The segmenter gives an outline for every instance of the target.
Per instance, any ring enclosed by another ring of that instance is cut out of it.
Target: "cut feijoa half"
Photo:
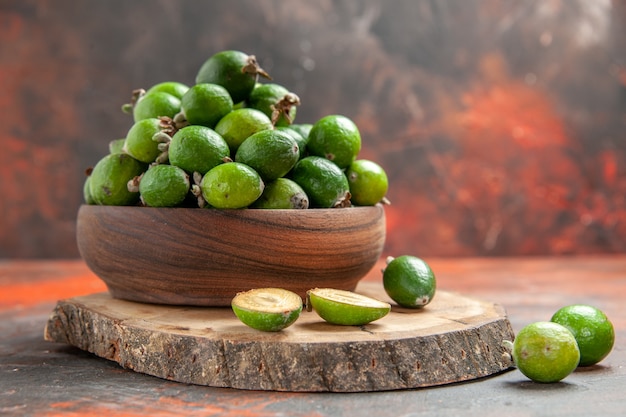
[[[231,303],[232,310],[241,322],[252,328],[263,331],[272,332],[280,331],[294,323],[301,313],[303,305],[301,297],[295,293],[291,291],[279,288],[259,288],[239,293],[234,297]]]
[[[391,308],[390,304],[364,295],[349,291],[329,288],[317,288],[307,291],[307,310],[315,310],[320,317],[329,323],[341,325],[351,325],[355,326],[364,325],[381,318],[388,314]]]

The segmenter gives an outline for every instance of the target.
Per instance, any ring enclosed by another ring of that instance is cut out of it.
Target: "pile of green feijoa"
[[[86,203],[104,205],[136,205],[158,207],[187,207],[285,209],[331,208],[374,205],[386,201],[388,178],[382,167],[373,161],[357,158],[361,147],[361,136],[356,124],[346,116],[334,114],[328,115],[313,123],[296,123],[297,109],[301,102],[298,95],[274,81],[260,66],[255,56],[233,50],[225,50],[210,56],[200,68],[193,85],[172,81],[161,82],[147,89],[134,89],[130,102],[121,108],[133,116],[133,121],[124,138],[111,141],[108,153],[89,170],[83,189]]]

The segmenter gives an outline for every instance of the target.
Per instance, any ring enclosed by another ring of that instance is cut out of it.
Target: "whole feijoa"
[[[215,208],[222,209],[233,209],[244,208],[250,205],[260,197],[264,189],[265,185],[259,174],[252,168],[242,163],[234,162],[230,162],[218,165],[207,172],[202,178],[200,185],[201,194],[207,204]]]
[[[569,375],[577,368],[580,358],[580,352],[575,338],[571,331],[561,324],[548,321],[530,323],[520,330],[513,341],[511,355],[517,368],[527,377],[535,382],[546,383],[552,383],[560,381]],[[507,340],[505,345],[511,345]]]
[[[170,164],[180,167],[189,173],[197,172],[203,175],[214,167],[226,161],[230,158],[230,151],[228,145],[222,137],[212,129],[205,126],[195,125],[190,125],[178,130],[172,137],[169,146],[169,160]]]
[[[135,122],[145,119],[151,118],[168,117],[173,118],[176,114],[180,112],[181,106],[181,100],[177,97],[171,94],[161,91],[155,91],[141,96],[133,108],[133,117]]]
[[[262,130],[248,137],[239,147],[235,155],[235,161],[243,163],[251,167],[256,170],[265,182],[272,181],[285,175],[293,168],[299,158],[299,148],[296,141],[289,135],[283,132],[275,130]]]
[[[147,167],[145,164],[139,161],[128,154],[123,152],[119,153],[108,154],[97,162],[92,171],[89,180],[89,192],[90,200],[100,205],[107,205],[120,206],[133,205],[139,202],[139,193],[128,190],[128,182],[143,173]]]
[[[290,179],[286,178],[278,178],[266,184],[264,190],[260,198],[251,205],[252,208],[265,209],[306,209],[310,206],[308,197],[302,188],[296,183]]]
[[[141,177],[139,184],[139,191],[141,200],[146,206],[155,207],[174,207],[180,205],[185,199],[189,191],[190,187],[189,175],[182,169],[173,165],[161,164],[150,167]]]
[[[133,124],[127,133],[124,145],[122,150],[143,163],[153,163],[161,153],[158,142],[154,139],[155,135],[162,132],[161,121],[157,118],[147,118],[139,121]]]
[[[308,138],[307,148],[310,154],[327,158],[332,161],[342,169],[347,168],[356,158],[361,148],[361,138],[360,133],[355,123],[350,119],[341,115],[328,115],[317,121],[310,130]]]
[[[231,96],[234,103],[238,103],[247,99],[255,86],[259,75],[261,75],[267,78],[271,78],[259,65],[255,56],[236,50],[226,50],[218,52],[211,56],[203,63],[198,72],[196,78],[196,84],[205,83],[217,84],[225,88]]]
[[[388,190],[388,178],[384,169],[378,163],[365,159],[357,159],[345,170],[350,186],[351,200],[354,205],[365,206],[375,205],[384,199]]]
[[[387,257],[387,264],[383,270],[383,282],[384,288],[389,297],[402,307],[411,308],[422,308],[432,301],[436,292],[436,277],[430,266],[423,259],[410,255],[404,255],[396,257]]]
[[[227,90],[220,85],[208,83],[204,83],[194,85],[184,94],[181,100],[181,110],[187,122],[192,125],[199,125],[214,128],[218,121],[233,110],[233,101]]]
[[[615,340],[615,331],[613,325],[604,312],[594,306],[583,304],[573,304],[561,308],[552,316],[551,321],[562,325],[572,332],[577,342],[580,352],[580,359],[579,366],[589,366],[594,365],[603,360],[612,350]]]
[[[310,199],[310,206],[317,208],[326,208],[345,207],[350,206],[350,196],[348,180],[343,171],[335,164],[331,161],[325,158],[316,156],[308,156],[298,161],[288,176],[299,185],[300,185]]]
[[[227,114],[219,121],[215,127],[215,131],[221,135],[228,145],[233,156],[243,141],[255,133],[264,130],[272,129],[273,127],[270,119],[265,114],[258,110],[250,108],[242,108],[234,110]]]
[[[187,85],[180,82],[174,81],[166,81],[155,84],[146,91],[146,95],[155,92],[164,92],[172,95],[180,99],[186,93],[189,88]]]

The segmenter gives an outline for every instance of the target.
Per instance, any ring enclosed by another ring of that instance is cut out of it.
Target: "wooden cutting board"
[[[45,340],[72,345],[118,363],[125,368],[179,382],[219,387],[260,390],[323,392],[353,392],[403,389],[434,386],[485,377],[511,368],[512,364],[501,343],[504,339],[513,340],[513,331],[503,308],[495,304],[439,290],[433,300],[425,309],[413,310],[394,307],[386,317],[364,326],[339,326],[326,323],[314,312],[304,312],[293,325],[277,333],[265,333],[247,327],[238,320],[230,308],[212,308],[154,305],[114,299],[107,293],[100,293],[59,301],[51,315],[45,329]],[[362,282],[355,291],[390,302],[380,283]]]

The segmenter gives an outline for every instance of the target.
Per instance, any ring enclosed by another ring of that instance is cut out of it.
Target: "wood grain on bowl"
[[[244,209],[236,210],[95,206],[84,205],[79,208],[77,223],[77,242],[81,255],[91,270],[106,283],[113,297],[148,303],[209,306],[228,306],[236,293],[254,288],[277,287],[291,290],[304,297],[307,290],[318,286],[353,290],[358,282],[376,263],[382,253],[386,231],[384,210],[381,205],[338,209],[278,210]]]

